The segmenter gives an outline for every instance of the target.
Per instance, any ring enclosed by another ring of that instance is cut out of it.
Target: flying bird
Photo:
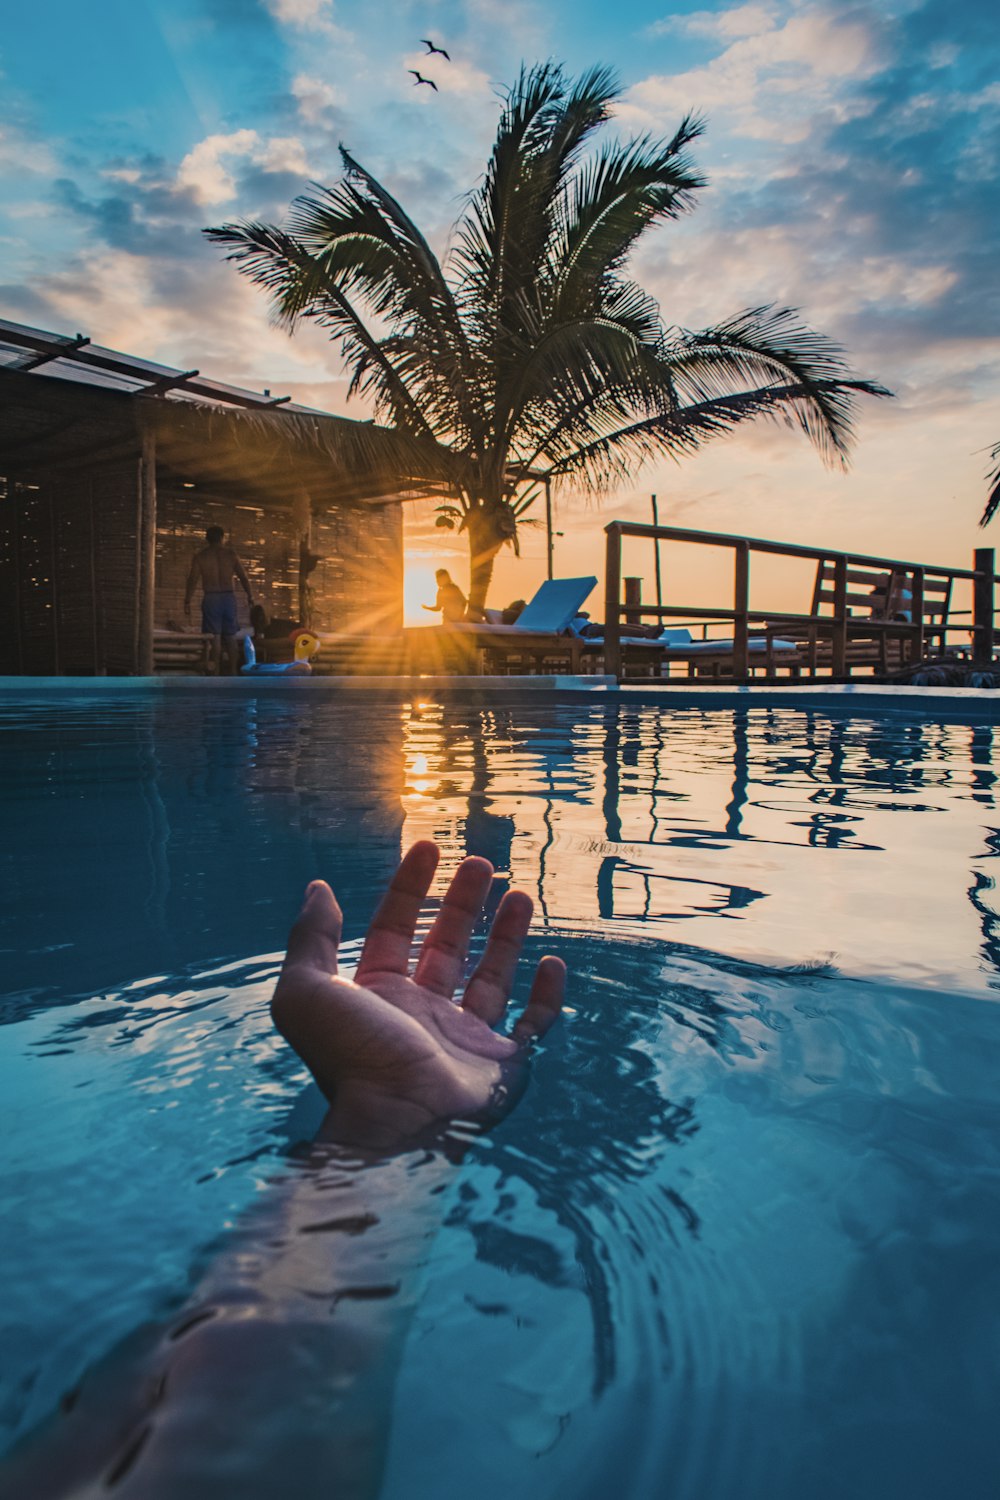
[[[422,43],[427,49],[427,55],[440,55],[446,60],[450,61],[449,53],[445,50],[436,46],[430,39],[421,39]]]
[[[436,93],[438,90],[436,83],[432,80],[423,76],[416,70],[411,69],[407,71],[415,77],[416,81],[415,86],[423,84],[429,85]]]

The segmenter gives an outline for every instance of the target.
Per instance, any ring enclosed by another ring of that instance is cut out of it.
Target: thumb
[[[320,879],[308,885],[302,908],[290,932],[283,970],[295,967],[307,967],[319,970],[327,974],[335,974],[343,921],[341,909],[329,885]]]

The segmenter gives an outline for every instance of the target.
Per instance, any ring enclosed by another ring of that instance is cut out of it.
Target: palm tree
[[[589,492],[607,490],[652,456],[681,455],[755,417],[781,418],[801,429],[829,462],[847,460],[856,394],[887,395],[883,387],[851,375],[837,346],[802,325],[793,311],[759,306],[698,333],[664,325],[656,302],[625,274],[630,252],[651,226],[687,211],[703,181],[686,154],[703,124],[687,116],[670,140],[606,141],[597,152],[584,151],[609,116],[618,88],[608,69],[593,69],[574,82],[550,62],[523,71],[505,99],[492,156],[456,227],[443,265],[397,201],[343,149],[344,177],[333,189],[317,187],[294,202],[286,228],[244,221],[204,231],[249,278],[269,291],[275,321],[291,330],[305,317],[330,331],[352,373],[350,392],[369,397],[380,420],[450,449],[449,499],[438,522],[467,532],[471,557],[470,617],[482,612],[497,551],[515,540],[526,485],[570,479]]]

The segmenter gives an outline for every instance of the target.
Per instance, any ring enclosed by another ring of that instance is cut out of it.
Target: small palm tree
[[[654,224],[687,211],[703,181],[686,154],[703,125],[688,116],[670,140],[611,141],[587,154],[591,137],[609,118],[618,89],[607,69],[593,69],[574,82],[549,63],[524,70],[506,97],[495,144],[483,179],[468,200],[443,267],[414,223],[381,184],[343,150],[345,176],[333,189],[317,188],[295,201],[286,228],[245,221],[204,231],[249,278],[270,292],[275,320],[291,330],[305,317],[330,330],[352,374],[350,392],[369,396],[379,417],[406,433],[448,448],[448,499],[439,521],[467,533],[471,555],[470,616],[482,612],[497,551],[515,541],[524,488],[542,479],[567,480],[594,493],[627,478],[642,461],[665,454],[677,457],[755,417],[779,417],[801,428],[827,460],[846,461],[856,394],[886,395],[884,388],[850,374],[839,347],[801,325],[793,311],[760,306],[698,333],[664,325],[656,302],[625,274],[629,253]]]
[[[1000,507],[1000,442],[990,452],[990,463],[991,467],[987,475],[987,481],[989,488],[986,506],[980,521],[980,525],[984,526],[989,522]]]

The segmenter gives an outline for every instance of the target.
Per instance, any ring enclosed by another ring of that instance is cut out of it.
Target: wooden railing
[[[810,634],[815,662],[815,640],[829,640],[828,661],[832,680],[849,676],[849,643],[852,633],[877,633],[879,627],[909,641],[912,654],[919,658],[925,652],[925,636],[937,640],[940,651],[945,651],[949,629],[971,633],[973,662],[983,664],[992,661],[995,636],[995,562],[993,549],[976,549],[972,569],[958,569],[720,533],[618,521],[606,525],[605,672],[622,677],[622,618],[653,615],[661,625],[668,621],[732,623],[731,680],[748,681],[750,673],[749,635],[753,625],[775,634],[775,629]],[[729,549],[734,556],[733,604],[713,607],[622,602],[622,540],[626,537]],[[753,553],[815,561],[818,571],[813,601],[821,594],[820,579],[832,571],[831,610],[796,613],[756,609],[750,607],[750,566]],[[889,577],[905,575],[912,588],[908,623],[880,622],[850,614],[848,576],[856,569],[872,569]],[[972,583],[971,624],[957,625],[955,616],[969,613],[950,609],[950,588],[946,588],[943,616],[932,621],[926,617],[925,600],[929,582],[940,589],[957,582]]]

